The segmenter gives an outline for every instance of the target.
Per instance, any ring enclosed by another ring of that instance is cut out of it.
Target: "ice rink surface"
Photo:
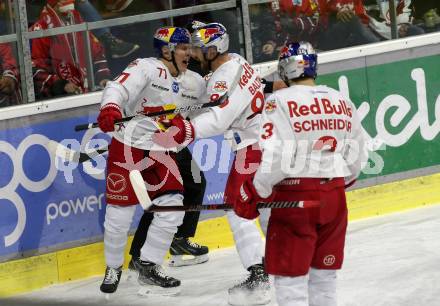
[[[346,246],[346,257],[343,269],[339,274],[338,293],[339,305],[352,306],[440,306],[440,204],[405,212],[350,223]],[[103,277],[95,277],[85,280],[51,287],[5,300],[0,300],[0,306],[21,305],[25,306],[40,305],[60,306],[105,305],[127,306],[131,305],[154,306],[216,306],[227,305],[227,289],[246,276],[246,271],[242,268],[234,248],[211,252],[209,262],[196,266],[165,269],[169,274],[182,280],[182,291],[178,297],[141,297],[136,295],[138,288],[136,281],[125,282],[124,274],[117,293],[107,302],[98,290]],[[277,305],[273,294],[271,305]]]

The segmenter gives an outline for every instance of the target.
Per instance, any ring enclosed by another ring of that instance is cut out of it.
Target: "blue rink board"
[[[57,248],[57,245],[73,242],[77,244],[103,235],[103,227],[105,207],[105,184],[104,179],[105,159],[101,157],[95,161],[79,165],[75,164],[65,164],[64,171],[57,169],[45,145],[48,139],[56,140],[71,139],[80,142],[84,141],[84,133],[74,132],[73,127],[78,124],[90,121],[90,115],[63,120],[0,131],[0,257],[14,257],[21,252],[36,253],[47,248]],[[204,172],[207,182],[204,203],[221,203],[231,156],[229,147],[223,151],[223,162],[219,168],[220,149],[223,144],[223,137],[220,136],[195,145],[204,148],[203,153],[197,155],[202,167],[211,169]],[[108,135],[95,131],[94,139],[110,140]],[[142,212],[138,207],[131,229],[136,227]],[[216,160],[207,160],[205,155],[208,150],[215,153]],[[91,175],[85,167],[89,167],[98,174]],[[65,174],[70,172],[72,176],[66,178]],[[70,171],[65,171],[70,167],[74,169]]]

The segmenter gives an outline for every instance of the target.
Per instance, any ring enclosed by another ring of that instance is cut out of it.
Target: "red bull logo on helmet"
[[[206,31],[205,32],[204,34],[205,38],[209,38],[216,34],[218,34],[220,32],[218,28],[208,28],[204,30]]]
[[[290,56],[291,55],[290,50],[288,46],[283,46],[283,47],[280,52],[279,58],[282,59],[283,59]]]
[[[223,34],[220,28],[216,27],[212,27],[210,28],[200,29],[200,36],[202,40],[205,44],[208,43],[217,37],[218,34]]]
[[[157,30],[154,36],[154,37],[163,41],[169,42],[171,37],[173,34],[175,30],[175,28],[161,28]]]

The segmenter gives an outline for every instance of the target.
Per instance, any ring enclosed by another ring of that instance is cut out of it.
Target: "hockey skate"
[[[176,295],[180,293],[180,280],[174,278],[166,275],[163,270],[161,266],[151,262],[141,260],[133,261],[133,265],[139,273],[138,282],[141,286],[138,292],[139,295],[149,296],[152,295],[158,295],[171,296]]]
[[[270,286],[268,274],[264,272],[264,266],[261,264],[257,264],[247,268],[250,273],[247,279],[231,288],[228,290],[229,296],[228,301],[230,305],[238,306],[251,305],[264,305],[269,303],[271,299],[270,294]]]
[[[170,257],[169,265],[175,267],[191,265],[199,264],[208,261],[209,257],[208,256],[209,249],[205,246],[202,246],[196,243],[191,241],[187,238],[177,238],[175,237],[172,242],[170,249],[171,259]]]
[[[122,266],[117,269],[112,268],[107,266],[106,269],[104,279],[100,287],[101,293],[102,291],[105,295],[106,293],[106,298],[109,298],[108,294],[112,294],[113,293],[117,290],[120,280],[122,272]]]
[[[128,265],[127,281],[137,280],[139,273],[138,267],[139,269],[139,260],[141,260],[137,257],[132,257]]]

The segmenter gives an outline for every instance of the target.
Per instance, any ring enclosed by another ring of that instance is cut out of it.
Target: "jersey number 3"
[[[273,123],[269,122],[263,125],[264,132],[261,136],[261,138],[265,140],[269,138],[273,135]]]

